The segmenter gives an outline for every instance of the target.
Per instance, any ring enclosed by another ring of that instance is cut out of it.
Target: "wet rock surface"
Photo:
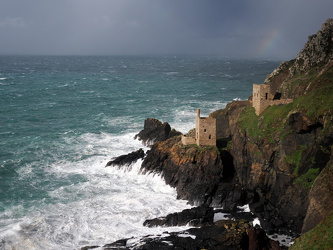
[[[192,228],[181,232],[171,233],[166,232],[161,235],[148,235],[137,239],[133,238],[120,240],[110,244],[105,245],[101,248],[105,250],[114,249],[132,249],[137,250],[141,249],[154,250],[158,249],[173,250],[187,250],[208,249],[212,250],[229,249],[248,249],[255,250],[266,249],[279,250],[284,248],[280,247],[279,243],[268,238],[263,230],[254,228],[247,222],[243,220],[238,221],[226,220],[216,222],[209,226],[204,226],[200,228]]]
[[[142,141],[145,146],[151,146],[155,143],[157,142],[164,141],[167,139],[177,135],[181,135],[181,133],[172,129],[171,129],[170,125],[166,122],[162,123],[162,122],[156,119],[152,118],[149,118],[144,121],[144,129],[140,131],[136,136],[135,134],[135,139]]]
[[[153,219],[146,220],[144,223],[144,226],[153,227],[162,226],[166,227],[175,226],[183,226],[187,225],[194,226],[199,226],[208,225],[213,223],[214,215],[214,210],[213,208],[206,205],[200,205],[202,206],[192,208],[190,209],[183,210],[182,212],[174,213],[170,214],[165,217],[161,217]]]
[[[104,249],[280,249],[279,244],[268,239],[264,231],[269,234],[277,233],[296,236],[313,228],[332,211],[333,189],[333,178],[332,169],[333,155],[332,150],[333,140],[331,96],[325,92],[332,91],[333,59],[333,20],[329,19],[318,33],[310,37],[304,48],[298,55],[296,59],[283,63],[266,78],[265,83],[271,84],[273,89],[286,97],[295,99],[294,104],[290,104],[286,109],[272,108],[256,117],[251,104],[251,100],[234,102],[227,105],[225,109],[217,111],[209,115],[217,119],[217,147],[198,147],[194,145],[182,145],[176,131],[171,130],[169,125],[150,118],[145,121],[144,129],[136,137],[151,147],[143,161],[140,173],[160,173],[167,184],[176,188],[179,199],[187,199],[191,204],[202,205],[195,209],[145,221],[147,226],[181,225],[195,221],[202,227],[175,233],[167,233],[157,236],[146,236],[139,239],[126,239],[104,246]],[[224,208],[221,212],[229,211],[238,220],[211,222],[211,212],[209,207]],[[262,229],[256,228],[242,219],[252,220],[254,216],[259,218]],[[252,213],[237,213],[237,206],[249,204]],[[307,94],[322,89],[317,96]],[[311,110],[313,106],[317,107],[315,111]],[[325,104],[322,98],[327,98]]]
[[[114,158],[106,164],[106,167],[112,166],[116,166],[120,167],[125,166],[129,167],[129,166],[137,161],[137,160],[142,159],[144,158],[145,154],[144,150],[143,149],[139,149],[139,150],[132,152],[128,154],[119,156]]]

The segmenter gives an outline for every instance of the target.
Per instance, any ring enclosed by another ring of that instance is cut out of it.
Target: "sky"
[[[303,47],[309,36],[317,32],[328,18],[333,18],[333,0],[172,0],[0,0],[0,54],[57,55],[182,55],[215,55],[240,58],[256,58],[286,60],[294,58]]]

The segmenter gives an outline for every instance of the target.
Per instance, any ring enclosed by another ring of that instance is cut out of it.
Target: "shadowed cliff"
[[[295,59],[281,64],[273,73],[268,76],[265,82],[270,83],[275,91],[281,92],[284,96],[295,99],[292,104],[269,106],[257,117],[251,103],[251,98],[247,101],[239,101],[228,104],[225,109],[209,114],[217,119],[217,138],[226,145],[218,144],[218,148],[209,148],[193,146],[182,146],[177,137],[155,144],[143,162],[142,172],[161,172],[167,183],[177,188],[179,198],[187,199],[191,202],[197,204],[205,203],[214,206],[234,207],[239,204],[250,203],[252,210],[260,219],[262,226],[269,232],[277,232],[297,235],[310,229],[329,213],[331,205],[320,209],[320,213],[313,212],[321,203],[314,205],[316,193],[312,188],[316,179],[332,161],[333,129],[332,123],[333,119],[333,48],[332,44],[333,22],[330,18],[317,34],[310,36],[304,48]],[[326,200],[333,200],[332,193],[326,193]]]
[[[141,168],[141,173],[157,173],[162,175],[167,183],[177,190],[178,198],[188,200],[191,204],[223,208],[229,211],[235,211],[238,205],[250,204],[251,212],[260,219],[261,225],[267,233],[280,233],[296,236],[302,235],[295,243],[294,249],[312,249],[313,245],[328,249],[333,245],[332,223],[333,213],[333,84],[333,19],[329,19],[322,25],[322,29],[316,34],[309,37],[308,41],[294,60],[283,63],[266,78],[265,83],[271,84],[271,91],[281,93],[286,98],[293,98],[292,104],[270,106],[257,116],[253,107],[251,97],[246,101],[237,101],[230,103],[223,109],[213,112],[210,116],[217,119],[217,146],[201,147],[194,145],[183,146],[177,132],[169,134],[172,128],[153,119],[145,122],[145,131],[138,133],[144,142],[155,142],[147,153]],[[229,246],[230,233],[236,237],[232,240],[233,249],[279,249],[279,246],[258,236],[260,234],[265,235],[264,231],[257,230],[245,223],[245,230],[237,230],[242,233],[237,235],[227,226],[214,223],[206,227],[191,229],[191,234],[196,235],[198,241],[193,243],[191,239],[185,243],[182,237],[175,234],[170,237],[151,240],[148,236],[145,240],[145,247],[136,249],[175,249],[165,245],[165,240],[173,242],[181,249],[194,249],[210,247],[217,249]],[[155,224],[184,217],[188,220],[187,216],[177,213],[162,220],[158,218],[151,220]],[[104,249],[121,246],[119,249],[126,249],[126,239],[114,243]],[[155,134],[157,126],[162,133],[161,139]],[[204,210],[204,216],[212,213],[208,210]],[[193,248],[187,248],[189,244],[193,244]],[[313,238],[317,241],[314,245]]]

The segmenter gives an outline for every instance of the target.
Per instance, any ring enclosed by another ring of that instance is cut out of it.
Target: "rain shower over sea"
[[[235,99],[246,99],[251,95],[253,83],[261,83],[265,78],[279,63],[274,61],[233,60],[221,57],[167,56],[21,56],[0,56],[0,249],[78,249],[83,246],[107,244],[122,238],[179,230],[183,228],[145,228],[142,224],[144,220],[177,212],[190,207],[186,201],[176,199],[176,191],[165,184],[160,176],[138,174],[141,162],[135,163],[130,171],[104,166],[111,158],[128,153],[143,147],[140,141],[134,140],[134,136],[143,128],[144,120],[151,117],[170,124],[174,128],[184,133],[195,126],[195,111],[199,107],[204,117]]]

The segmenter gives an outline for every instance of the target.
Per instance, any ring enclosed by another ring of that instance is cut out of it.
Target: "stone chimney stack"
[[[200,109],[197,109],[196,114],[198,115],[196,116],[200,118]]]

